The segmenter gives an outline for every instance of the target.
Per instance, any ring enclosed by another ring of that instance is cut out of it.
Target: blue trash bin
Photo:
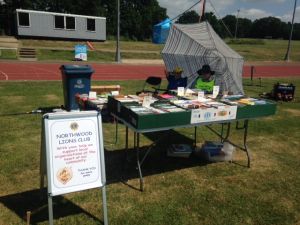
[[[65,109],[69,111],[74,110],[78,110],[79,106],[75,98],[76,94],[89,94],[90,89],[90,85],[91,75],[92,75],[94,71],[91,66],[87,65],[63,65],[60,67],[62,74],[63,91],[64,95],[64,103]]]

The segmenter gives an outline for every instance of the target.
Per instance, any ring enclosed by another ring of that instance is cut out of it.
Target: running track
[[[0,80],[61,80],[61,73],[59,68],[63,64],[55,63],[24,62],[0,62]],[[90,64],[95,71],[91,78],[94,80],[128,80],[130,79],[143,80],[150,75],[164,77],[164,65],[142,65],[120,64],[94,64]],[[300,77],[300,65],[256,65],[255,70],[254,77]],[[244,66],[244,70],[243,77],[250,77],[250,66]]]

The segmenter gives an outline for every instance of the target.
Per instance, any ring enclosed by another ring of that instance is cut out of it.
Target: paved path
[[[64,63],[51,63],[29,62],[0,61],[0,80],[61,80],[61,73],[59,68]],[[164,65],[160,64],[143,64],[138,65],[134,64],[105,64],[87,63],[92,66],[95,71],[92,77],[93,80],[122,80],[139,79],[143,80],[150,75],[164,77]],[[255,70],[254,77],[300,77],[300,63],[295,63],[287,64],[281,63],[275,64],[260,64],[255,65]],[[251,71],[250,65],[246,64],[244,67],[243,77],[250,77]]]

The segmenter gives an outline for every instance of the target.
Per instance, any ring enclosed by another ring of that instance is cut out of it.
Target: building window
[[[67,16],[66,19],[66,29],[75,30],[75,17],[71,17]]]
[[[19,26],[25,26],[29,27],[30,26],[30,22],[29,13],[22,12],[18,12],[18,18]]]
[[[55,28],[60,29],[64,29],[64,16],[55,16]]]
[[[87,22],[87,30],[90,31],[95,31],[96,30],[95,27],[95,19],[89,19],[88,17]]]

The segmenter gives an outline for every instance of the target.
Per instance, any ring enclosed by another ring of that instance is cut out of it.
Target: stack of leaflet
[[[175,100],[179,98],[178,97],[174,95],[169,95],[171,94],[163,93],[165,94],[160,94],[158,97],[161,99],[171,100]]]
[[[133,105],[131,106],[127,106],[128,109],[129,107],[129,109],[137,114],[141,115],[150,114],[158,113],[150,108],[141,106],[142,105]]]
[[[114,96],[114,100],[115,99],[118,101],[123,103],[124,102],[137,102],[140,100],[133,98],[132,98],[128,96],[118,95],[120,96]]]
[[[221,102],[211,101],[210,102],[206,102],[206,106],[207,105],[214,108],[224,107],[227,105]]]
[[[88,109],[98,109],[102,110],[107,108],[107,98],[98,97],[95,99],[88,99],[87,104],[86,102],[87,108]]]
[[[221,101],[226,104],[231,105],[236,105],[240,106],[249,105],[263,105],[267,104],[266,100],[261,99],[251,98],[240,95],[236,96],[229,96],[225,98],[224,97]]]
[[[242,98],[236,102],[240,103],[238,104],[251,105],[263,105],[267,103],[265,102],[267,101],[258,99],[252,98]]]
[[[154,104],[153,103],[152,108],[155,108],[165,112],[183,112],[186,110],[173,104],[167,103],[156,103],[158,104]]]
[[[174,100],[176,101],[172,101],[172,103],[180,107],[187,109],[194,109],[205,108],[209,108],[210,106],[205,103],[197,101],[198,100]]]
[[[174,157],[189,158],[193,150],[191,146],[186,144],[173,144],[168,148],[167,155],[167,156]]]
[[[133,100],[134,101],[138,102],[142,102],[143,101],[143,97],[141,97],[137,95],[128,95],[127,97]]]

